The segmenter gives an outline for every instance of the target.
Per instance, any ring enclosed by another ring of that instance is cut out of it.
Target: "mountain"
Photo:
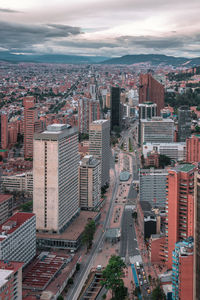
[[[188,67],[198,65],[200,65],[200,57],[194,58],[177,57],[171,56],[152,54],[143,54],[139,55],[126,55],[121,57],[108,59],[102,62],[104,64],[124,64],[128,65],[140,63],[150,63],[153,65],[157,65],[161,64],[177,66],[182,66],[184,65]]]
[[[36,55],[31,55],[10,53],[9,51],[2,51],[0,54],[0,61],[5,61],[13,63],[27,62],[40,63],[46,63],[69,64],[121,64],[130,65],[140,63],[150,63],[153,65],[157,65],[161,64],[168,65],[172,65],[176,67],[181,66],[192,67],[200,64],[200,57],[194,58],[177,57],[171,56],[152,54],[127,55],[121,57],[111,58],[99,56],[83,56],[54,54]]]
[[[107,57],[95,56],[86,56],[66,55],[54,54],[36,55],[16,54],[8,52],[9,51],[3,51],[1,52],[0,53],[0,61],[5,61],[13,63],[27,62],[40,63],[47,63],[68,64],[87,64],[100,63],[108,59]]]

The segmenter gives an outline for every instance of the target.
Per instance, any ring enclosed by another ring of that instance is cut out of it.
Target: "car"
[[[143,279],[146,279],[145,275],[144,277],[143,275]]]
[[[138,276],[140,280],[142,276],[139,274]]]
[[[143,282],[141,280],[140,283],[141,287],[143,284]]]
[[[145,285],[147,282],[146,278],[144,281]]]
[[[150,288],[149,290],[148,288],[147,293],[150,294],[151,292]]]

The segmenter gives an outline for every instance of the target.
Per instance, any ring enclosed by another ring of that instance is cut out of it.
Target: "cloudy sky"
[[[129,54],[152,53],[192,57],[200,56],[200,0],[90,0],[0,0],[0,51],[10,50],[13,53],[39,53],[43,54],[50,53],[111,56],[119,56]]]

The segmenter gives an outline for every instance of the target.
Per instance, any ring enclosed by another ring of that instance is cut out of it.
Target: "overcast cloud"
[[[0,51],[7,50],[12,52],[77,54],[88,55],[119,56],[128,54],[155,53],[191,57],[200,56],[200,20],[199,16],[200,10],[200,0],[167,0],[75,0],[71,1],[57,0],[58,1],[50,0],[1,0],[0,6]]]

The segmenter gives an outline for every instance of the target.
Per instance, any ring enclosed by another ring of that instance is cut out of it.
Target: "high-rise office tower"
[[[95,121],[90,124],[89,141],[89,152],[91,156],[92,154],[95,158],[101,162],[101,186],[103,186],[107,183],[109,182],[110,157],[110,124],[109,120],[99,120]]]
[[[156,117],[157,115],[157,104],[155,103],[149,102],[145,102],[147,103],[143,103],[139,104],[139,119],[151,119],[152,117]]]
[[[178,140],[179,142],[183,142],[187,140],[186,139],[190,137],[191,133],[191,113],[190,108],[186,106],[181,106],[183,107],[178,108]]]
[[[5,149],[7,148],[8,144],[8,119],[6,114],[2,112],[0,118],[0,132],[1,130],[0,135],[0,148]]]
[[[120,87],[116,87],[112,86],[111,89],[110,96],[111,114],[111,130],[113,130],[115,126],[121,127],[121,108],[120,97],[121,91]]]
[[[48,126],[46,131],[34,134],[34,152],[33,175],[33,210],[36,215],[36,228],[40,231],[47,231],[55,233],[60,233],[66,228],[73,217],[79,212],[78,191],[78,167],[79,163],[78,146],[78,136],[77,129],[64,124],[54,124]]]
[[[167,264],[170,269],[172,266],[172,252],[175,248],[175,244],[180,241],[182,241],[188,237],[193,236],[194,230],[194,174],[195,166],[191,164],[182,164],[184,165],[179,165],[173,169],[169,170],[169,173],[167,177],[167,219],[166,232],[167,240],[168,256],[168,260]]]
[[[96,85],[94,84],[90,84],[90,88],[89,91],[90,89],[90,94],[92,98],[92,99],[96,99]]]
[[[35,98],[32,96],[28,96],[23,99],[24,111],[24,157],[27,158],[32,157],[33,155],[33,145],[34,127],[35,122],[37,119],[37,111],[35,108]]]
[[[195,173],[195,178],[194,207],[194,298],[192,299],[200,299],[200,164],[198,164],[198,167],[196,172]]]
[[[96,120],[99,120],[100,118],[100,104],[98,100],[89,99],[87,98],[82,98],[84,99],[80,99],[78,105],[78,120],[79,132],[82,133],[89,133],[89,124]]]
[[[150,102],[156,103],[157,105],[157,113],[159,117],[160,115],[160,110],[164,108],[164,89],[163,85],[153,78],[151,74],[141,74],[140,77],[139,97],[139,103]]]
[[[194,245],[193,241],[193,237],[190,237],[185,240],[181,242],[176,243],[175,248],[173,252],[172,276],[172,298],[173,300],[177,300],[182,299],[180,300],[199,299],[197,298],[193,298],[193,278],[194,280],[193,271],[193,249]]]
[[[100,202],[101,194],[101,167],[100,162],[91,155],[87,155],[80,161],[79,166],[79,204],[82,209],[88,210],[92,210],[96,208]]]

